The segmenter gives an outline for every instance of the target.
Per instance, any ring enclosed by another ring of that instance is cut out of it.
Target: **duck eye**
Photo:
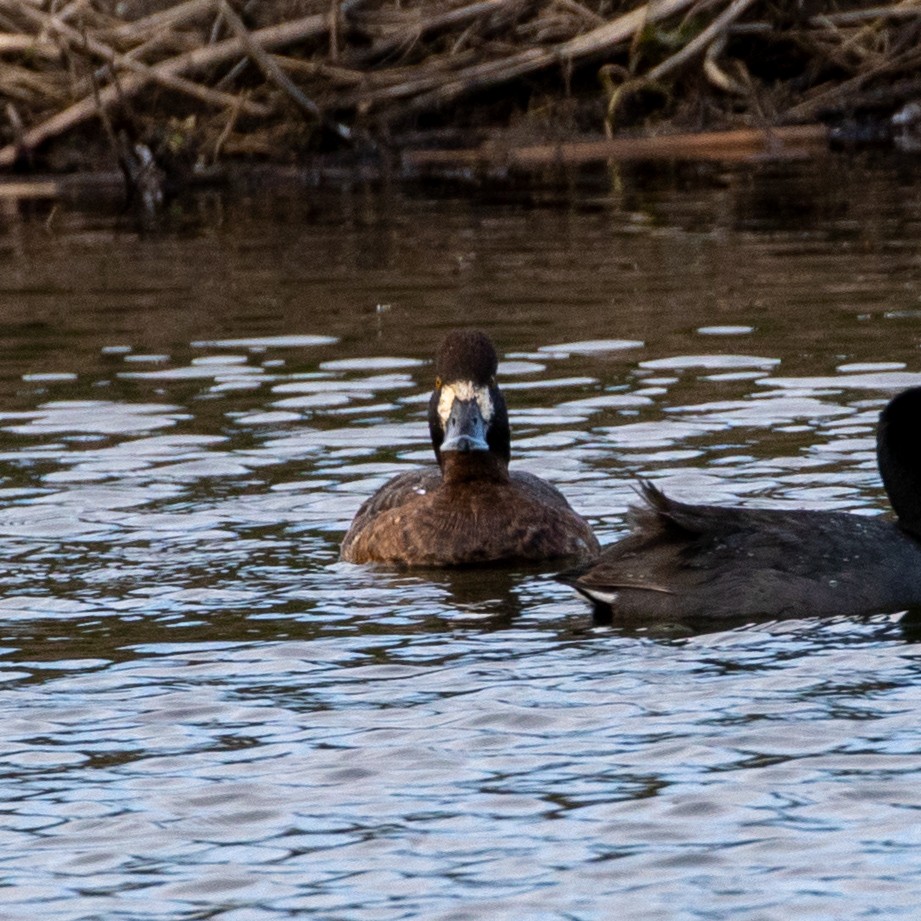
[[[440,389],[442,386],[442,381],[440,377],[436,376],[435,381],[435,389]]]

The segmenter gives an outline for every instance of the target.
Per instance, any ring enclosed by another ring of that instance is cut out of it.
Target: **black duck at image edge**
[[[341,560],[357,563],[386,563],[404,566],[446,566],[560,559],[586,560],[601,550],[589,524],[573,511],[559,490],[532,474],[509,470],[510,430],[505,401],[495,379],[498,361],[493,345],[484,333],[463,329],[448,334],[440,348],[435,363],[436,379],[428,410],[429,430],[437,464],[395,476],[360,507],[341,546]]]
[[[846,513],[799,510],[769,510],[687,504],[669,498],[649,482],[640,484],[644,505],[632,511],[632,534],[605,549],[589,564],[556,576],[593,602],[597,619],[627,624],[678,622],[702,627],[758,619],[889,613],[921,605],[921,388],[913,388],[895,396],[881,413],[877,435],[877,455],[881,475],[897,521]]]

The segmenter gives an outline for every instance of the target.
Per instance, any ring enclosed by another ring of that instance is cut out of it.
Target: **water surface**
[[[362,190],[200,199],[174,208],[159,227],[141,229],[110,208],[10,206],[0,216],[0,618],[2,630],[2,912],[4,919],[397,919],[743,919],[914,918],[921,895],[919,656],[913,633],[892,616],[767,624],[671,641],[592,626],[588,607],[543,570],[390,572],[338,563],[338,543],[359,503],[391,475],[430,458],[424,417],[434,351],[446,329],[479,324],[496,340],[513,426],[514,462],[555,482],[608,542],[623,534],[637,475],[689,500],[886,513],[873,451],[876,414],[895,390],[921,382],[921,201],[910,165],[833,160],[822,164],[589,177],[570,186],[484,194]]]

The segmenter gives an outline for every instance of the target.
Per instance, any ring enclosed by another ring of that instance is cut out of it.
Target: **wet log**
[[[511,147],[489,143],[477,148],[457,150],[417,150],[405,152],[402,158],[404,168],[411,171],[443,170],[455,168],[499,168],[524,170],[551,167],[566,167],[608,160],[669,159],[698,159],[731,160],[798,155],[828,149],[828,130],[825,125],[811,124],[767,129],[742,129],[730,131],[634,138],[617,138],[605,140]]]

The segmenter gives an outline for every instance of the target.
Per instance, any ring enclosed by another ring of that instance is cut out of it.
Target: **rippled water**
[[[652,477],[682,499],[885,513],[872,445],[876,415],[891,392],[921,382],[921,202],[912,164],[872,165],[836,160],[812,166],[592,177],[569,188],[429,196],[397,191],[262,193],[230,202],[206,195],[143,232],[105,207],[4,205],[0,215],[0,703],[3,719],[0,913],[4,919],[462,919],[915,919],[921,896],[921,743],[917,634],[894,617],[764,624],[676,641],[592,627],[588,607],[543,570],[390,572],[337,563],[338,542],[360,502],[394,472],[429,459],[424,418],[432,354],[445,330],[474,323],[490,331],[503,357],[500,374],[512,414],[515,462],[556,482],[607,542],[622,534],[637,475]]]

